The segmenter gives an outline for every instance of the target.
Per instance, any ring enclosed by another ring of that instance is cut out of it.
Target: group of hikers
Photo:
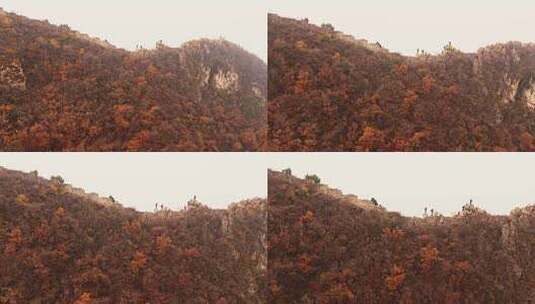
[[[192,199],[187,202],[186,206],[184,206],[184,210],[187,210],[188,208],[197,207],[201,205],[200,202],[197,201],[197,197],[195,194]],[[155,203],[154,213],[155,212],[164,211],[171,210],[171,209],[159,203]]]
[[[463,213],[467,211],[472,209],[474,205],[473,204],[473,199],[470,199],[468,204],[462,206],[462,211]],[[430,209],[430,213],[428,216],[428,209],[426,206],[424,209],[424,217],[431,216],[439,215],[434,209]]]

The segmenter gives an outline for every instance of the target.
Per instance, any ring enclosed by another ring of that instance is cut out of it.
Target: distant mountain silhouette
[[[319,26],[309,24],[307,20],[295,20],[269,14],[269,127],[268,136],[271,150],[280,151],[535,151],[535,45],[512,42],[484,47],[474,54],[464,54],[448,43],[440,55],[430,55],[422,51],[412,57],[390,52],[377,43],[355,38],[335,30],[329,23]]]
[[[36,21],[0,10],[0,150],[10,151],[262,151],[266,144],[266,115],[267,67],[263,61],[229,41],[201,39],[189,42],[178,48],[170,48],[158,42],[155,49],[140,48],[133,52],[116,48],[109,43],[72,30],[67,25],[57,26],[41,21]]]
[[[154,213],[144,213],[123,207],[112,198],[102,198],[95,194],[88,194],[63,182],[61,178],[43,179],[35,172],[29,174],[0,168],[0,303],[251,303],[264,303],[265,277],[267,264],[266,233],[266,203],[264,199],[254,199],[233,204],[223,210],[213,210],[200,203],[178,212],[164,208]]]
[[[457,216],[447,217],[435,213],[419,218],[405,217],[352,196],[344,195],[339,191],[309,180],[300,179],[285,173],[270,171],[268,175],[268,261],[268,303],[519,303],[528,303],[535,298],[535,234],[535,206],[512,210],[509,216],[494,216],[468,203]]]

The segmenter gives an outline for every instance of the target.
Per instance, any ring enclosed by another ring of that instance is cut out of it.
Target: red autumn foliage
[[[91,298],[91,294],[89,293],[84,293],[73,303],[76,304],[92,304],[93,302]]]
[[[67,304],[110,303],[265,303],[267,255],[265,241],[267,225],[265,199],[255,199],[232,204],[226,210],[211,209],[201,204],[181,211],[162,210],[156,213],[139,212],[130,208],[125,208],[116,202],[102,200],[80,192],[56,178],[52,181],[30,174],[0,168],[0,303],[63,303]],[[31,203],[25,204],[16,203],[21,194]]]
[[[268,112],[268,138],[270,150],[277,151],[535,151],[535,76],[535,45],[513,42],[485,47],[473,54],[465,54],[448,45],[439,56],[421,53],[416,56],[403,56],[361,39],[357,39],[335,30],[327,25],[320,27],[301,21],[270,14],[268,18],[269,73]]]
[[[385,279],[386,286],[388,290],[393,291],[398,290],[405,279],[406,276],[403,269],[400,267],[396,265],[395,264],[390,274]]]
[[[535,205],[512,211],[509,216],[493,216],[469,204],[458,215],[450,217],[435,215],[422,218],[405,217],[376,206],[370,201],[358,200],[353,196],[345,196],[334,189],[283,173],[268,171],[268,260],[268,303],[496,303],[528,303],[535,294],[535,251],[535,237]]]
[[[265,149],[267,129],[266,113],[267,67],[263,61],[236,45],[227,41],[202,39],[189,42],[176,49],[159,44],[155,49],[142,49],[132,52],[117,48],[108,43],[71,30],[66,26],[55,26],[45,22],[33,20],[0,10],[0,18],[10,21],[0,25],[0,150],[5,151],[257,151]]]

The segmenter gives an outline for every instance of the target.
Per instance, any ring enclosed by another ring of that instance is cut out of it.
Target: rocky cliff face
[[[532,109],[535,104],[535,86],[534,82],[535,64],[535,56],[533,52],[535,45],[516,42],[512,42],[504,44],[498,44],[480,49],[475,55],[473,61],[475,75],[481,78],[485,87],[485,92],[488,93],[496,90],[503,103],[509,103],[514,102],[524,104]]]
[[[181,63],[194,69],[199,73],[200,85],[206,88],[213,88],[230,93],[234,93],[243,90],[254,95],[258,92],[259,97],[265,100],[267,93],[265,82],[265,77],[244,71],[241,65],[254,64],[251,62],[243,61],[233,54],[233,50],[239,50],[239,47],[222,39],[215,40],[201,39],[185,43],[181,48],[177,49],[179,54]],[[255,63],[258,69],[263,69],[262,65],[257,62]],[[214,58],[226,58],[222,60],[218,59],[214,60]]]
[[[529,108],[533,109],[535,106],[535,81],[534,76],[535,72],[531,72],[522,78],[512,85],[512,89],[514,89],[514,93],[513,97],[515,101],[520,102],[524,102]]]

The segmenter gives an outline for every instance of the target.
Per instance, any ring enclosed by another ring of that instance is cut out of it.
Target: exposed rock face
[[[238,74],[232,71],[227,71],[225,72],[220,70],[215,76],[215,85],[217,89],[223,90],[227,90],[236,91],[239,87],[239,78]]]
[[[24,90],[26,89],[26,77],[20,61],[16,60],[8,60],[4,61],[0,60],[0,87]]]
[[[514,97],[516,101],[525,101],[527,105],[531,108],[535,108],[535,92],[534,73],[532,72],[526,76],[518,82],[516,92]]]
[[[508,103],[513,102],[524,103],[531,108],[535,108],[535,89],[534,76],[535,72],[532,69],[533,63],[532,55],[528,49],[534,45],[515,42],[510,42],[506,44],[499,44],[480,49],[474,58],[473,67],[474,74],[478,77],[487,78],[488,85],[483,88],[486,94],[494,89],[498,84],[498,93],[503,103]],[[499,62],[499,69],[496,68],[496,62]]]
[[[519,81],[514,81],[516,80],[512,79],[506,74],[504,77],[505,88],[503,94],[503,102],[508,103],[514,100],[518,89]]]
[[[211,68],[209,67],[202,67],[201,70],[201,84],[202,86],[206,86],[209,85],[210,78],[211,74]]]
[[[221,39],[215,40],[201,39],[188,42],[183,45],[180,50],[180,65],[190,66],[192,70],[197,70],[198,79],[201,87],[234,93],[240,91],[244,92],[249,91],[256,97],[264,99],[266,98],[265,88],[263,84],[247,74],[241,72],[239,66],[246,62],[236,56],[229,51],[236,47]],[[218,56],[220,59],[214,61],[211,57]]]
[[[212,84],[216,89],[220,90],[237,91],[239,88],[239,75],[232,70],[224,71],[226,70],[221,69],[216,72],[209,66],[202,66],[200,70],[201,86],[206,87]]]
[[[525,102],[527,106],[531,108],[535,108],[535,80],[532,73],[520,79],[514,79],[510,78],[507,74],[504,76],[504,80],[505,88],[502,94],[503,98],[503,102],[508,103],[513,101],[520,102]]]
[[[531,86],[526,90],[525,90],[523,94],[527,101],[528,106],[532,107],[530,108],[535,108],[535,84],[531,84]]]

